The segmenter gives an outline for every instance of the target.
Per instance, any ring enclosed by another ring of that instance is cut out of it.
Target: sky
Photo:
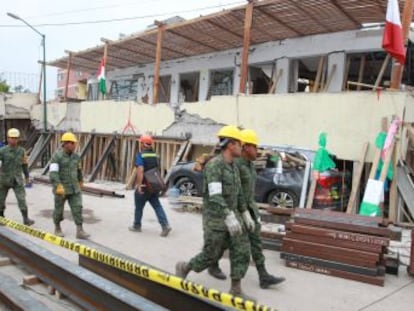
[[[41,37],[20,21],[11,18],[5,14],[10,12],[24,19],[42,33],[46,35],[46,60],[50,61],[65,56],[64,50],[76,51],[102,44],[99,38],[118,39],[120,33],[129,34],[141,31],[156,20],[161,20],[177,15],[189,19],[247,3],[242,0],[174,0],[72,0],[68,1],[58,0],[14,0],[12,1],[3,1],[0,12],[0,73],[13,86],[23,84],[33,91],[37,91],[39,81],[40,65],[38,61],[42,59]],[[46,76],[47,80],[47,94],[49,99],[54,97],[54,91],[56,87],[56,68],[48,67]],[[41,24],[56,24],[129,18],[131,17],[140,17],[135,19],[124,21],[89,24],[58,26],[41,26]]]

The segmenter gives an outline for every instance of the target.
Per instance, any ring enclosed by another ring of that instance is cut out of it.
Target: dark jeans
[[[167,217],[161,204],[159,200],[158,194],[154,193],[151,194],[146,192],[143,194],[138,193],[138,191],[135,191],[135,212],[134,227],[141,228],[141,221],[145,204],[149,202],[153,208],[155,212],[159,222],[162,227],[168,227],[168,222]]]

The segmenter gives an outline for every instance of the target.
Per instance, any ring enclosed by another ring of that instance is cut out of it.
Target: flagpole
[[[405,52],[407,51],[408,40],[411,21],[412,21],[414,6],[414,0],[406,0],[405,3],[402,20],[402,26],[403,36],[404,40]],[[392,73],[391,88],[399,90],[401,85],[402,78],[404,70],[404,64],[400,64],[394,60],[394,62]]]

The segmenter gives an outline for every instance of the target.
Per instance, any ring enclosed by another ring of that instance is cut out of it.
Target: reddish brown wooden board
[[[317,266],[317,265],[308,264],[292,261],[286,260],[286,266],[306,271],[342,278],[361,282],[374,285],[380,286],[384,286],[384,282],[385,280],[384,276],[369,276],[358,274],[332,269]]]
[[[347,240],[338,240],[327,237],[315,236],[297,233],[291,232],[286,233],[286,238],[303,241],[321,244],[334,246],[347,249],[351,249],[374,253],[378,254],[382,253],[382,246],[371,245],[363,244]]]
[[[332,240],[345,241],[349,241],[366,245],[371,246],[388,246],[391,241],[387,238],[379,237],[370,235],[348,232],[335,230],[331,229],[321,228],[296,224],[289,224],[289,228],[292,232],[296,233],[322,237],[331,238]]]

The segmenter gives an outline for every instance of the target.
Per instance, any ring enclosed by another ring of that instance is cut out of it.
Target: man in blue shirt
[[[137,172],[135,196],[135,216],[133,225],[129,229],[130,231],[141,232],[141,223],[144,207],[147,202],[149,202],[153,208],[155,212],[162,229],[161,236],[166,237],[171,230],[164,210],[159,199],[159,192],[150,190],[148,186],[149,186],[148,182],[145,180],[144,173],[152,169],[159,167],[158,155],[153,150],[153,138],[148,135],[142,135],[139,140],[142,152],[137,154],[135,163]]]

